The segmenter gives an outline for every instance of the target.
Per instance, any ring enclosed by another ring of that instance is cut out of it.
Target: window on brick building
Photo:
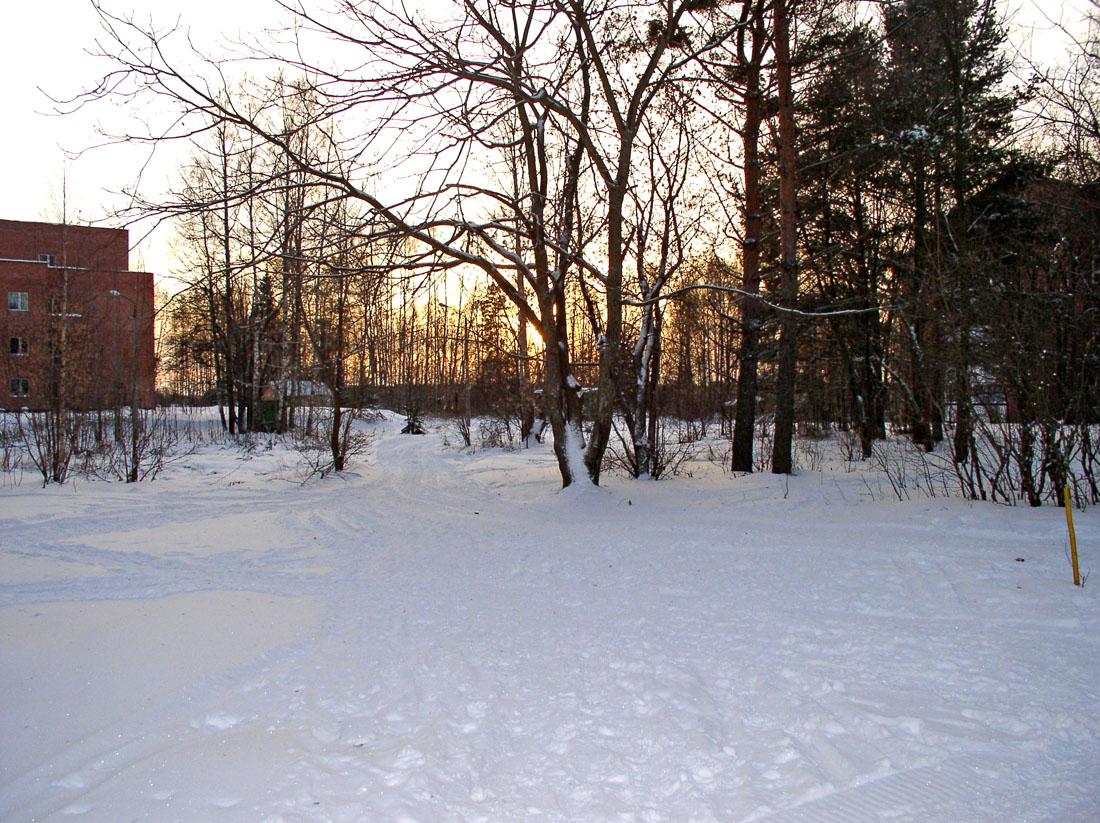
[[[28,342],[26,338],[18,337],[10,337],[10,354],[15,355],[28,355]]]
[[[8,291],[8,307],[10,311],[29,311],[29,300],[27,292],[14,292]]]
[[[62,302],[60,298],[50,298],[50,311],[51,315],[62,315]]]
[[[28,378],[12,378],[9,382],[9,389],[11,397],[27,397],[30,393],[30,382]]]
[[[51,254],[43,254],[38,255],[39,262],[43,262],[47,264],[48,267],[55,267],[55,255]]]

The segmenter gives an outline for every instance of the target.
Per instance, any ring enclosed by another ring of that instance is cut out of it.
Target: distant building
[[[130,405],[136,388],[138,406],[149,408],[155,403],[154,312],[153,274],[129,270],[129,238],[126,230],[31,222],[0,220],[0,301],[0,340],[3,346],[3,368],[0,377],[0,409],[43,409],[59,402],[70,408],[91,409]]]

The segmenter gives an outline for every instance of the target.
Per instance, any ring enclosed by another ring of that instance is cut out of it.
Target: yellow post
[[[1064,499],[1067,522],[1070,539],[1071,552],[1074,582],[1075,586],[1081,586],[1077,548],[1075,533],[1072,514],[1072,503],[1069,487],[1064,487]]]

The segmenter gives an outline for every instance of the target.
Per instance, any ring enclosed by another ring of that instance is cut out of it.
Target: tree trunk
[[[763,114],[760,64],[755,56],[763,47],[763,34],[755,24],[752,28],[754,57],[746,63],[745,116],[743,131],[744,157],[743,177],[744,193],[744,233],[742,245],[742,289],[746,294],[741,303],[741,333],[738,360],[737,392],[732,442],[731,469],[736,472],[752,472],[754,467],[753,455],[758,384],[759,352],[763,311],[759,300],[749,295],[758,295],[761,287],[760,264],[760,244],[763,225],[759,144]]]
[[[608,219],[608,269],[605,287],[605,306],[606,315],[604,332],[599,342],[599,387],[596,411],[593,417],[591,436],[586,449],[584,461],[590,481],[598,486],[603,456],[606,450],[611,430],[617,391],[618,375],[620,371],[622,327],[622,285],[624,256],[622,226],[626,184],[617,184],[609,190]],[[630,153],[628,145],[621,156],[620,170],[629,169]]]
[[[775,50],[779,108],[778,144],[782,253],[780,295],[785,309],[793,309],[797,301],[798,290],[797,235],[797,149],[795,143],[795,121],[792,95],[788,0],[777,0],[775,7]],[[795,392],[798,324],[797,316],[790,311],[784,311],[780,318],[779,362],[777,378],[775,426],[771,472],[778,474],[791,474],[793,469],[794,396]]]

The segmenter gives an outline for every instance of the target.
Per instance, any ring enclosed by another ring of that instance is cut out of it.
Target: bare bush
[[[478,421],[478,441],[481,448],[493,448],[514,449],[516,445],[512,438],[512,428],[506,418],[500,417],[488,417]]]
[[[7,415],[3,415],[0,419],[0,472],[15,485],[21,483],[24,467],[24,450],[22,442],[16,427],[9,425],[11,421]]]
[[[704,456],[707,461],[720,467],[724,473],[730,471],[732,444],[727,440],[715,441],[709,439],[706,443],[706,452]]]
[[[753,462],[755,471],[760,472],[768,470],[774,437],[773,415],[761,415],[756,421],[754,431],[755,449]]]
[[[335,417],[330,409],[319,409],[314,426],[310,429],[296,429],[291,432],[291,445],[299,455],[305,470],[303,482],[315,476],[324,477],[333,472],[345,469],[351,460],[366,453],[375,439],[375,435],[353,426],[354,421],[376,419],[376,413],[345,409],[338,419],[339,430],[333,431]],[[338,467],[336,454],[341,458]]]
[[[16,428],[28,458],[41,475],[44,487],[50,483],[64,483],[68,477],[74,453],[79,450],[81,437],[85,434],[86,422],[85,415],[63,409],[40,412],[19,412],[16,417]]]
[[[863,462],[862,449],[862,440],[860,432],[854,428],[847,428],[839,432],[838,440],[846,472],[854,471],[856,461]]]
[[[660,419],[655,429],[657,437],[652,445],[647,444],[649,471],[646,475],[638,475],[638,463],[629,434],[629,426],[615,424],[618,443],[612,443],[605,455],[604,468],[623,475],[636,478],[642,476],[655,480],[668,476],[677,476],[685,473],[686,463],[696,454],[696,445],[699,441],[705,428],[696,421],[691,421]]]
[[[105,440],[98,451],[97,474],[122,481],[135,477],[140,481],[155,479],[165,466],[180,459],[193,452],[193,448],[181,448],[179,432],[173,423],[172,418],[161,409],[138,413],[136,438],[132,427],[135,422],[133,416],[122,418],[117,423],[118,429],[113,439]]]
[[[1063,488],[1070,488],[1081,505],[1100,502],[1098,482],[1097,438],[1093,427],[1086,424],[1066,425],[1054,419],[1009,423],[990,418],[980,420],[976,426],[967,464],[956,464],[960,493],[971,498],[1011,504],[1023,501],[1032,506],[1039,506],[1046,502],[1062,505]]]
[[[469,448],[472,446],[472,437],[473,431],[472,420],[468,414],[459,414],[451,423],[448,428],[456,433],[461,440],[464,447]]]
[[[794,446],[795,465],[806,470],[816,472],[821,471],[824,465],[824,452],[821,438],[801,438],[796,440]]]
[[[958,491],[957,479],[952,461],[936,452],[926,452],[922,445],[906,440],[891,439],[876,442],[872,454],[871,465],[885,477],[898,500],[909,500],[914,495],[932,498],[951,496]]]

